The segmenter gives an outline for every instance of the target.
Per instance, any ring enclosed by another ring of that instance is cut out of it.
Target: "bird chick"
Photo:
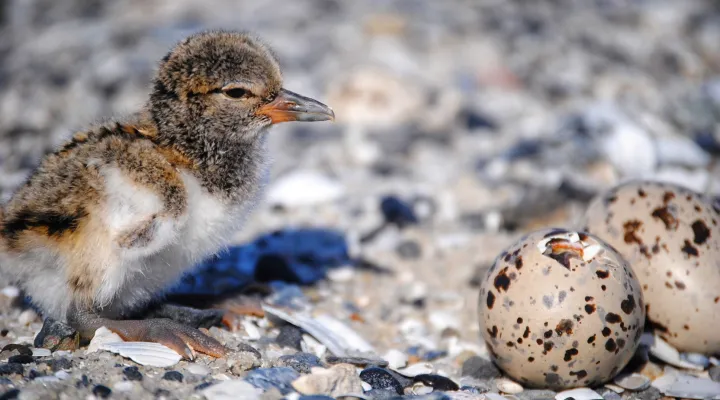
[[[335,119],[331,109],[319,102],[283,89],[279,65],[269,49],[253,37],[237,32],[205,32],[189,37],[177,45],[160,62],[149,99],[142,111],[129,118],[107,122],[75,134],[71,140],[48,157],[0,211],[0,269],[22,287],[46,316],[68,323],[86,338],[92,337],[96,329],[104,325],[128,341],[150,341],[162,343],[191,359],[196,351],[220,357],[228,350],[218,342],[195,329],[167,319],[128,320],[196,263],[225,247],[257,201],[267,173],[266,134],[270,125],[288,121],[322,121]]]

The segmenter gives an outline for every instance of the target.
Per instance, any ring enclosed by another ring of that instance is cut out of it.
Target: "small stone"
[[[394,196],[387,196],[381,199],[381,211],[385,219],[386,223],[395,225],[401,228],[410,225],[418,223],[418,219],[412,206],[408,203]]]
[[[517,395],[515,396],[521,400],[555,400],[556,392],[550,390],[542,389],[534,389],[532,390],[525,390]]]
[[[277,388],[284,396],[292,391],[292,382],[300,376],[298,372],[291,368],[287,367],[277,367],[273,368],[260,368],[250,371],[244,379],[256,387],[265,390],[269,390],[272,388]]]
[[[211,372],[208,367],[205,366],[200,364],[192,364],[187,368],[188,372],[195,375],[204,376],[208,375]]]
[[[202,390],[202,395],[209,400],[229,400],[240,399],[253,400],[261,398],[262,390],[255,387],[246,381],[240,380],[228,380],[210,386]]]
[[[166,372],[161,379],[170,381],[183,382],[184,377],[182,373],[178,371],[172,370]]]
[[[317,394],[327,395],[335,397],[355,393],[362,393],[362,383],[356,372],[356,368],[352,365],[348,364],[338,364],[328,369],[318,368],[313,368],[311,375],[304,375],[292,382],[292,387],[297,391],[304,395]]]
[[[414,363],[405,368],[399,369],[395,371],[404,376],[412,378],[418,375],[427,374],[431,374],[435,371],[432,365],[428,363]]]
[[[310,373],[312,367],[321,367],[323,366],[319,358],[313,354],[300,352],[293,355],[287,355],[279,357],[276,363],[276,366],[281,367],[288,367],[292,368],[298,372],[304,374]]]
[[[20,393],[20,389],[11,389],[0,395],[0,400],[11,400],[19,398]]]
[[[33,310],[32,309],[29,309],[25,310],[19,315],[18,320],[21,325],[25,325],[26,326],[35,321],[38,317],[37,313]]]
[[[160,388],[158,388],[155,392],[154,394],[156,399],[160,399],[167,398],[171,395],[171,392],[168,390]]]
[[[3,347],[2,350],[3,353],[8,353],[17,352],[17,354],[24,355],[32,355],[32,350],[28,346],[20,344],[8,344]]]
[[[259,367],[261,364],[261,358],[250,352],[243,351],[241,352],[236,352],[228,355],[228,362],[232,364],[230,370],[234,375],[239,375],[253,368]]]
[[[113,385],[113,389],[118,392],[130,392],[134,389],[134,385],[132,382],[128,381],[122,381],[118,382]]]
[[[496,381],[496,387],[502,392],[510,394],[516,394],[521,392],[525,389],[521,385],[509,379],[505,378],[501,378]]]
[[[425,385],[421,382],[417,382],[412,385],[412,386],[410,390],[411,393],[415,395],[421,396],[429,394],[433,392],[435,390],[430,386]]]
[[[300,396],[296,399],[301,400],[334,400],[334,398],[329,396],[321,395],[307,395],[303,396]]]
[[[369,384],[374,389],[380,389],[393,390],[398,394],[403,395],[403,387],[397,379],[388,371],[384,369],[376,367],[372,367],[364,370],[360,373],[360,379]]]
[[[629,397],[625,398],[628,400],[660,400],[663,396],[659,389],[651,386],[647,389],[643,391],[637,392],[632,393]]]
[[[622,400],[622,396],[619,394],[611,390],[609,390],[602,394],[603,398],[603,400]]]
[[[462,376],[470,376],[474,378],[482,380],[494,378],[501,376],[501,374],[497,367],[489,360],[475,355],[464,362],[462,368]]]
[[[22,375],[24,371],[23,368],[22,364],[14,363],[2,363],[4,364],[0,364],[0,375],[5,376],[3,375],[8,375],[17,374]]]
[[[708,372],[711,379],[716,382],[720,382],[720,366],[714,366],[710,368]]]
[[[407,240],[402,242],[396,247],[396,251],[400,258],[408,260],[414,260],[420,258],[422,254],[422,251],[420,246],[416,241],[412,240]]]
[[[382,367],[383,368],[388,366],[388,362],[383,360],[376,359],[372,359],[360,357],[339,357],[332,355],[327,356],[325,361],[330,364],[350,364],[361,367],[374,366]]]
[[[137,366],[130,366],[123,369],[123,373],[128,380],[131,381],[141,381],[143,380],[143,376],[141,372],[139,371]]]
[[[371,399],[376,400],[387,400],[396,398],[397,394],[395,390],[381,389],[373,389],[364,393],[365,395]]]
[[[68,325],[62,322],[56,321],[50,318],[46,318],[40,331],[34,339],[34,347],[50,349],[51,351],[62,350],[76,350],[79,346],[79,336],[78,332]]]
[[[200,391],[213,385],[217,382],[213,381],[207,381],[209,382],[204,382],[195,386],[194,389],[198,391]]]
[[[424,385],[429,386],[439,391],[455,391],[459,390],[459,385],[450,379],[446,377],[440,375],[432,374],[422,374],[414,376],[414,380],[417,382],[422,382]]]
[[[28,364],[34,362],[34,358],[30,355],[20,354],[9,357],[8,361],[9,363]]]
[[[404,353],[398,350],[392,349],[386,353],[383,357],[388,363],[388,367],[394,369],[402,368],[406,366],[408,361],[408,356]]]
[[[280,331],[276,339],[276,343],[282,347],[287,347],[292,348],[299,351],[301,350],[301,346],[303,331],[299,328],[293,325],[285,325],[280,328]]]
[[[642,375],[638,374],[631,374],[627,375],[619,375],[614,378],[613,382],[622,388],[633,391],[642,391],[648,388],[651,383],[650,379]]]
[[[92,392],[94,396],[101,398],[108,398],[112,392],[112,391],[109,387],[102,385],[97,385],[93,388]]]
[[[50,359],[47,363],[54,372],[61,370],[67,370],[71,369],[73,365],[71,360],[63,357],[62,357],[51,360]]]
[[[52,355],[52,353],[49,349],[39,348],[33,348],[31,349],[32,353],[32,357],[47,357]]]

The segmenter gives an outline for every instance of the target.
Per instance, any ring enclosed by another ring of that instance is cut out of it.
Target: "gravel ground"
[[[482,398],[480,392],[497,392],[498,371],[488,360],[477,322],[478,281],[497,255],[524,232],[546,226],[574,226],[590,198],[624,179],[641,177],[681,183],[706,194],[720,196],[720,176],[716,167],[720,139],[720,7],[714,1],[432,1],[369,1],[299,0],[282,4],[255,1],[125,0],[106,2],[94,0],[11,0],[0,3],[0,196],[6,200],[42,157],[77,129],[104,116],[134,112],[143,104],[155,63],[178,39],[203,28],[252,30],[274,48],[283,67],[286,87],[330,104],[337,114],[337,124],[287,124],[274,128],[270,141],[275,164],[267,198],[235,240],[241,245],[276,230],[304,227],[341,235],[324,250],[318,245],[308,250],[316,259],[312,262],[291,262],[275,275],[253,271],[263,256],[242,247],[235,258],[214,261],[225,266],[247,260],[247,279],[291,281],[271,286],[270,304],[295,306],[343,322],[397,370],[405,357],[431,376],[408,379],[371,367],[379,361],[330,358],[310,335],[268,317],[244,317],[234,332],[213,327],[209,332],[239,351],[224,359],[201,358],[166,368],[142,366],[111,352],[57,351],[48,356],[27,357],[27,348],[7,348],[0,353],[0,398],[153,398],[232,398],[207,390],[222,384],[234,395],[261,396],[237,380],[262,388],[264,398],[297,397],[289,383],[309,374],[312,366],[327,366],[342,384],[333,397],[358,391],[357,372],[363,371],[367,398],[389,398],[400,393],[442,398]],[[43,324],[40,316],[22,306],[11,289],[0,294],[0,346],[15,343],[30,345]],[[595,390],[607,398],[658,399],[663,395],[655,388],[615,395],[600,387]],[[553,391],[526,390],[513,396],[521,399],[554,398]],[[213,275],[204,283],[210,292],[220,279]],[[188,284],[176,293],[201,289]],[[300,193],[292,187],[314,187]],[[319,384],[308,377],[302,384]]]

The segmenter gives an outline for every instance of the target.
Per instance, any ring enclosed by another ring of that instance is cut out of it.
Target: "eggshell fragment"
[[[581,386],[593,386],[609,380],[628,363],[639,343],[645,319],[643,298],[640,286],[629,266],[619,254],[602,241],[588,234],[560,229],[546,229],[529,234],[501,254],[496,260],[481,284],[479,308],[482,333],[495,362],[505,373],[524,386],[547,387],[555,390]]]
[[[587,210],[585,224],[586,230],[608,242],[629,262],[641,283],[649,318],[661,337],[681,352],[715,353],[720,352],[720,246],[719,210],[713,207],[712,203],[693,191],[671,184],[641,181],[632,181],[616,187],[594,200]]]

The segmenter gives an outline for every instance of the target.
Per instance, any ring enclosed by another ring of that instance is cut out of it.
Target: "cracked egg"
[[[530,233],[499,255],[483,280],[480,290],[479,311],[481,331],[493,360],[505,373],[525,386],[546,387],[555,390],[581,386],[593,386],[609,380],[627,364],[639,344],[645,320],[642,292],[631,268],[613,248],[592,235],[560,229],[546,229]]]
[[[594,200],[587,211],[585,225],[588,231],[600,237],[614,247],[629,262],[641,284],[647,309],[647,316],[660,336],[681,351],[707,353],[720,353],[720,243],[719,211],[713,207],[712,203],[693,191],[674,185],[636,180],[616,187]]]

